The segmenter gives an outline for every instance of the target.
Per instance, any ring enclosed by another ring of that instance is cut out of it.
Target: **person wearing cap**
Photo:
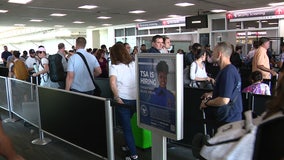
[[[37,54],[40,59],[39,65],[38,72],[32,74],[33,77],[39,76],[39,74],[41,79],[40,82],[40,86],[50,87],[54,88],[58,88],[59,86],[60,85],[56,82],[52,82],[48,74],[49,70],[49,61],[46,56],[46,52],[45,48],[41,47],[37,49]]]
[[[270,39],[266,37],[261,37],[259,41],[259,47],[256,51],[252,61],[252,72],[256,71],[260,71],[262,74],[264,84],[265,83],[270,85],[271,75],[276,76],[277,74],[275,71],[270,68],[270,65],[269,58],[267,55],[267,50],[270,46]]]
[[[28,70],[30,73],[31,74],[35,72],[34,69],[33,65],[34,65],[35,62],[37,65],[37,67],[39,63],[36,57],[36,54],[34,49],[30,49],[29,52],[29,56],[25,61],[25,63],[28,68]]]

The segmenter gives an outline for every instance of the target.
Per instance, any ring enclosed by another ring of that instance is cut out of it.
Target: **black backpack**
[[[55,55],[50,55],[48,56],[49,64],[49,76],[51,81],[56,82],[65,81],[66,75],[64,71],[63,65],[62,62],[62,56],[58,54],[53,54]]]

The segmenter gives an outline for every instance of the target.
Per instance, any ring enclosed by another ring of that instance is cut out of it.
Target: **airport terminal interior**
[[[14,54],[19,53],[23,61],[32,54],[40,54],[44,52],[51,57],[60,51],[59,43],[64,45],[64,54],[67,61],[76,51],[76,38],[83,37],[86,41],[85,51],[96,56],[102,49],[108,68],[111,64],[110,55],[111,47],[120,42],[124,45],[134,61],[139,72],[135,74],[137,81],[137,111],[131,119],[131,126],[139,160],[196,160],[201,159],[196,153],[196,135],[200,133],[207,133],[205,113],[200,110],[200,104],[204,102],[200,97],[205,93],[213,90],[214,86],[200,87],[201,82],[189,80],[191,75],[185,73],[189,67],[186,58],[193,51],[196,43],[206,54],[206,73],[210,78],[215,79],[220,69],[217,63],[213,63],[211,58],[215,46],[225,41],[231,44],[241,64],[233,63],[236,67],[241,79],[241,86],[242,90],[251,84],[250,77],[252,70],[252,58],[250,53],[254,52],[263,38],[267,38],[269,45],[267,52],[269,59],[270,72],[273,76],[268,80],[269,94],[263,95],[251,93],[242,93],[242,110],[253,110],[253,118],[260,117],[267,108],[266,104],[274,96],[274,90],[278,84],[284,67],[284,2],[279,0],[240,0],[236,1],[220,0],[155,0],[121,0],[117,1],[105,0],[83,0],[77,1],[59,0],[6,0],[0,2],[0,115],[2,120],[4,132],[10,139],[16,152],[27,160],[99,160],[103,159],[116,160],[124,160],[129,153],[124,151],[126,143],[123,136],[123,128],[118,119],[117,106],[127,108],[132,111],[131,105],[121,105],[116,101],[118,97],[113,95],[109,74],[104,77],[96,77],[93,82],[101,88],[101,96],[92,96],[59,88],[45,87],[41,86],[40,80],[35,78],[36,69],[34,65],[25,81],[12,76],[11,68],[3,56],[5,49]],[[168,64],[166,86],[173,98],[168,98],[165,104],[149,95],[155,92],[153,88],[158,87],[158,71],[154,74],[160,61]],[[162,54],[146,54],[151,47],[156,48],[152,38],[157,35],[170,41],[167,46],[164,39],[162,49],[157,50]],[[151,104],[154,98],[160,106],[170,106],[173,101],[174,109],[163,109]],[[151,110],[145,106],[153,106]],[[5,159],[2,154],[0,160]]]

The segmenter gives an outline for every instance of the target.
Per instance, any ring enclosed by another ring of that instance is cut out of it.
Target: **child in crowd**
[[[261,72],[257,71],[253,71],[255,72],[252,72],[251,77],[252,84],[249,86],[245,88],[244,88],[242,92],[249,92],[254,94],[267,95],[271,95],[270,88],[267,84],[263,83],[262,82],[263,79],[262,76]]]

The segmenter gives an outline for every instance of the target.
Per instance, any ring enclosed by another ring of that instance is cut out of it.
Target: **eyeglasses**
[[[39,54],[43,53],[43,51],[37,51],[38,55]]]

